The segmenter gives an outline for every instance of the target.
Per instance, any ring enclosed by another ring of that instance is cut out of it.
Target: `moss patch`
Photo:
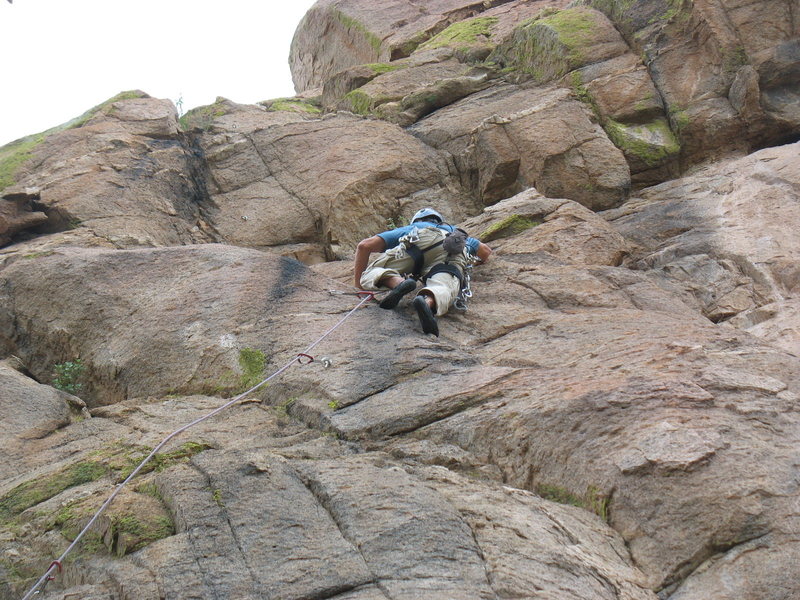
[[[148,97],[146,93],[136,90],[126,91],[120,93],[87,111],[80,116],[63,125],[63,129],[68,129],[82,126],[92,118],[99,114],[111,114],[113,110],[113,104],[120,101]]]
[[[693,7],[693,0],[667,0],[663,5],[663,11],[649,20],[649,24],[660,22],[673,22],[671,21],[685,22],[689,20]]]
[[[575,8],[558,12],[539,21],[539,25],[550,27],[557,33],[560,42],[567,48],[569,53],[568,58],[575,63],[580,63],[586,60],[585,52],[587,39],[591,39],[593,30],[596,25],[595,20],[591,13],[585,9]]]
[[[409,65],[404,64],[390,63],[373,63],[365,65],[365,66],[370,69],[376,74],[379,75],[405,68]]]
[[[210,129],[213,124],[214,120],[225,115],[228,111],[223,98],[218,98],[213,104],[199,107],[193,109],[184,114],[179,120],[180,127],[184,131],[188,131],[194,129],[198,129],[206,131]]]
[[[266,357],[263,351],[250,348],[243,348],[239,354],[239,364],[242,369],[242,374],[240,388],[243,392],[256,385],[262,380],[266,364]]]
[[[631,30],[632,19],[628,12],[635,4],[637,0],[582,0],[583,4],[590,6],[603,13],[620,28],[627,31]]]
[[[344,100],[350,105],[352,112],[365,116],[369,115],[374,105],[373,99],[366,93],[360,89],[356,89],[345,95]]]
[[[320,108],[309,102],[294,98],[280,98],[264,104],[267,110],[272,112],[283,111],[307,114],[319,114],[322,112]]]
[[[33,157],[34,150],[45,140],[45,133],[41,133],[25,137],[8,144],[0,148],[0,191],[17,183],[16,174],[22,164],[23,164]]]
[[[346,29],[360,32],[372,48],[378,53],[380,52],[382,42],[380,38],[372,32],[368,30],[364,24],[338,10],[334,10],[334,13],[337,19]]]
[[[503,238],[511,237],[538,225],[542,223],[528,216],[515,214],[508,217],[499,222],[492,225],[479,235],[479,239],[484,243]]]
[[[53,250],[48,250],[46,251],[42,251],[26,254],[21,257],[24,259],[34,259],[49,256],[55,253]]]
[[[43,488],[47,493],[37,493],[38,500],[22,509],[46,500],[71,487],[99,479],[106,476],[117,482],[125,480],[150,452],[150,448],[122,443],[113,443],[91,453],[87,460],[69,466],[47,477],[23,484],[9,493],[10,496],[22,488],[32,487],[38,490]],[[189,441],[168,452],[157,453],[138,473],[143,475],[155,471],[160,472],[175,464],[185,462],[195,455],[212,447],[202,442]],[[6,497],[0,500],[0,514]]]
[[[588,510],[598,515],[603,521],[608,522],[609,514],[609,497],[593,486],[589,486],[584,494],[577,495],[566,489],[555,485],[540,484],[536,486],[535,492],[541,497],[547,500],[578,507]]]
[[[19,584],[20,588],[24,584],[26,587],[41,575],[41,571],[31,565],[22,564],[18,564],[8,559],[0,559],[0,573],[3,577],[3,583]],[[7,589],[4,591],[21,596],[24,592],[22,589],[12,592]]]
[[[744,47],[738,45],[737,47],[728,49],[723,49],[722,54],[722,62],[723,70],[727,75],[731,76],[737,72],[741,67],[750,63],[749,58]]]
[[[649,167],[659,166],[668,160],[677,156],[680,151],[680,145],[664,119],[659,119],[644,125],[624,125],[609,118],[604,125],[609,138],[627,157],[637,159]]]
[[[581,72],[576,70],[572,72],[570,76],[572,89],[578,99],[591,108],[596,117],[601,121],[601,112],[594,98],[584,84]]]
[[[492,28],[498,21],[498,17],[478,17],[454,23],[419,47],[420,50],[433,49],[442,47],[459,48],[465,48],[476,44],[483,40],[489,41],[491,37],[491,32]]]
[[[488,59],[506,69],[510,67],[514,70],[531,76],[539,82],[545,82],[562,76],[587,62],[593,42],[593,33],[597,26],[597,13],[585,7],[578,7],[560,11],[548,12],[527,21],[517,27],[511,39],[493,52]]]
[[[690,124],[690,118],[686,109],[678,105],[673,105],[668,107],[668,118],[674,132],[679,136],[685,128],[687,128]]]
[[[135,495],[127,497],[128,502],[123,505],[112,504],[96,523],[81,539],[80,552],[74,559],[89,555],[104,554],[113,554],[120,557],[140,549],[155,541],[171,536],[175,531],[174,523],[159,500]],[[48,526],[59,531],[68,541],[73,541],[99,508],[102,498],[95,497],[88,499],[81,499],[65,505],[49,519]]]
[[[100,479],[108,472],[107,466],[98,460],[90,460],[76,463],[68,466],[50,475],[24,483],[14,488],[0,499],[0,522],[4,522],[14,517],[27,509],[51,498],[72,487]]]
[[[122,445],[115,448],[113,447],[107,452],[99,451],[108,467],[111,476],[118,481],[126,479],[150,453],[151,449],[140,446],[126,446]],[[139,472],[140,476],[151,472],[161,472],[173,465],[186,462],[193,456],[211,448],[208,444],[190,441],[169,452],[155,454],[145,466]]]

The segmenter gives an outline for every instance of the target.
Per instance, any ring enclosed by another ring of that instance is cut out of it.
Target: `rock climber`
[[[411,303],[418,315],[423,332],[440,335],[436,317],[446,314],[459,295],[464,284],[465,269],[470,263],[481,264],[486,263],[493,250],[477,239],[467,236],[466,232],[446,223],[442,215],[432,208],[423,208],[413,215],[410,225],[393,229],[362,240],[357,246],[354,262],[354,283],[360,289],[374,290],[389,289],[389,293],[380,301],[379,306],[385,309],[394,309],[403,297],[417,288],[417,279],[422,279],[424,285]],[[369,262],[370,253],[382,253],[375,260]]]

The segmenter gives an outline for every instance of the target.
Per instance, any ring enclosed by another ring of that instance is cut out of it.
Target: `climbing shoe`
[[[406,279],[394,288],[380,301],[379,306],[384,309],[394,309],[398,304],[402,298],[404,296],[416,288],[416,281],[412,279]]]
[[[412,303],[417,312],[422,328],[423,332],[427,334],[431,333],[438,337],[439,335],[439,328],[435,317],[424,296],[419,296],[415,297]]]

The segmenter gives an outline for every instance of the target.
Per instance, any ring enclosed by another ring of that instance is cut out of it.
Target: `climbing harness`
[[[437,248],[442,247],[447,251],[448,258],[463,255],[468,234],[463,229],[457,228],[450,232],[438,227],[429,227],[423,228],[425,235],[435,232],[444,237],[423,248],[418,245],[420,241],[420,229],[415,227],[405,235],[398,240],[398,245],[384,253],[394,258],[402,258],[409,255],[413,262],[412,270],[406,274],[416,280],[425,279],[421,276],[425,265],[425,254]],[[463,276],[459,268],[446,262],[436,265],[426,274],[425,278],[439,272],[446,272],[456,276],[463,283]]]
[[[413,264],[412,271],[407,275],[426,284],[428,278],[438,273],[447,273],[457,278],[460,284],[459,293],[453,303],[453,308],[461,312],[466,312],[469,300],[473,294],[471,288],[471,277],[472,267],[478,259],[466,252],[465,248],[468,235],[466,231],[460,228],[456,228],[451,232],[438,228],[424,228],[425,231],[434,230],[445,232],[444,238],[423,249],[418,246],[420,239],[420,228],[414,227],[405,235],[398,240],[398,245],[384,253],[394,258],[411,257]],[[434,265],[423,277],[422,272],[424,268],[425,253],[442,245],[448,252],[448,258],[445,262]],[[452,256],[464,256],[467,260],[467,264],[462,268],[449,262]]]
[[[63,563],[66,557],[70,553],[121,491],[141,470],[170,440],[196,425],[207,420],[237,403],[244,398],[287,370],[295,364],[306,365],[314,362],[314,357],[310,352],[339,327],[360,308],[374,298],[376,292],[366,291],[358,291],[357,295],[363,299],[339,321],[302,352],[296,354],[283,366],[260,382],[209,413],[177,429],[164,438],[116,488],[58,559],[51,562],[47,570],[37,582],[31,587],[21,600],[29,600],[44,591],[48,582],[54,580],[56,572],[61,574]],[[324,357],[320,360],[326,367],[330,365],[330,358]]]

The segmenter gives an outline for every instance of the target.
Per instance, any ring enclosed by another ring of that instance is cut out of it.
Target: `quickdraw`
[[[306,365],[311,363],[314,362],[314,357],[308,354],[303,353],[299,353],[298,355],[297,353],[297,359],[298,363],[302,365]],[[307,359],[304,363],[303,358]]]

